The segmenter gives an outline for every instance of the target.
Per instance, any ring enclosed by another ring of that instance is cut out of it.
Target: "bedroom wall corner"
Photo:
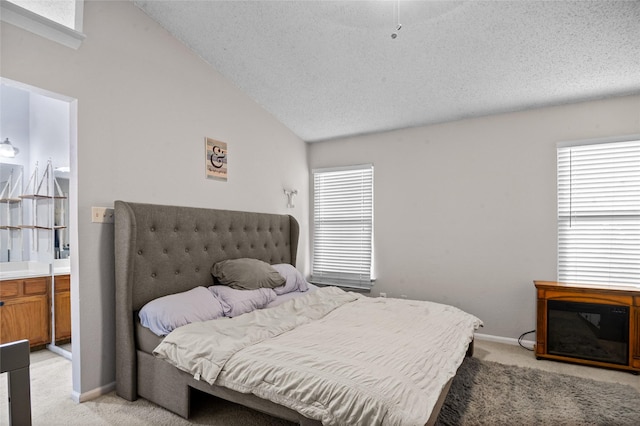
[[[374,197],[376,282],[372,294],[387,293],[388,297],[406,297],[451,304],[476,315],[486,323],[481,333],[511,339],[535,328],[535,279],[556,280],[556,143],[565,140],[576,140],[635,134],[640,131],[640,96],[627,96],[483,117],[435,125],[310,144],[309,168],[371,163],[375,166]]]

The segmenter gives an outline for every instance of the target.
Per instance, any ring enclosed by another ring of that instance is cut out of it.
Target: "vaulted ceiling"
[[[640,1],[277,1],[152,1],[134,0],[135,4],[304,140],[309,142],[443,122],[504,112],[640,93]]]

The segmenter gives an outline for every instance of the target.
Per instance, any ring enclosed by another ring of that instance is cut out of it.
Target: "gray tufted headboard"
[[[245,257],[258,259],[271,263],[289,263],[295,266],[299,232],[299,225],[293,216],[198,208],[132,203],[116,200],[115,205],[116,348],[116,388],[119,395],[130,400],[136,398],[137,381],[134,313],[151,300],[169,294],[185,291],[198,286],[208,286],[213,284],[210,269],[213,264],[221,260]]]

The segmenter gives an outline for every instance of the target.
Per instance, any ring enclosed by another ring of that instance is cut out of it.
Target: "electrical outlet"
[[[387,297],[387,293],[385,292],[380,292],[379,295],[380,297],[385,298]]]
[[[114,209],[105,207],[92,207],[92,223],[114,223]]]

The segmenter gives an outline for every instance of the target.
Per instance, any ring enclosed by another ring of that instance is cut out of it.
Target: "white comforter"
[[[154,351],[155,355],[200,379],[244,393],[251,393],[297,411],[309,418],[320,420],[326,425],[424,425],[429,418],[436,402],[447,381],[454,376],[463,359],[474,330],[481,324],[479,319],[454,307],[430,302],[366,297],[331,287],[327,287],[273,308],[255,311],[235,318],[194,323],[179,328],[170,333]]]

